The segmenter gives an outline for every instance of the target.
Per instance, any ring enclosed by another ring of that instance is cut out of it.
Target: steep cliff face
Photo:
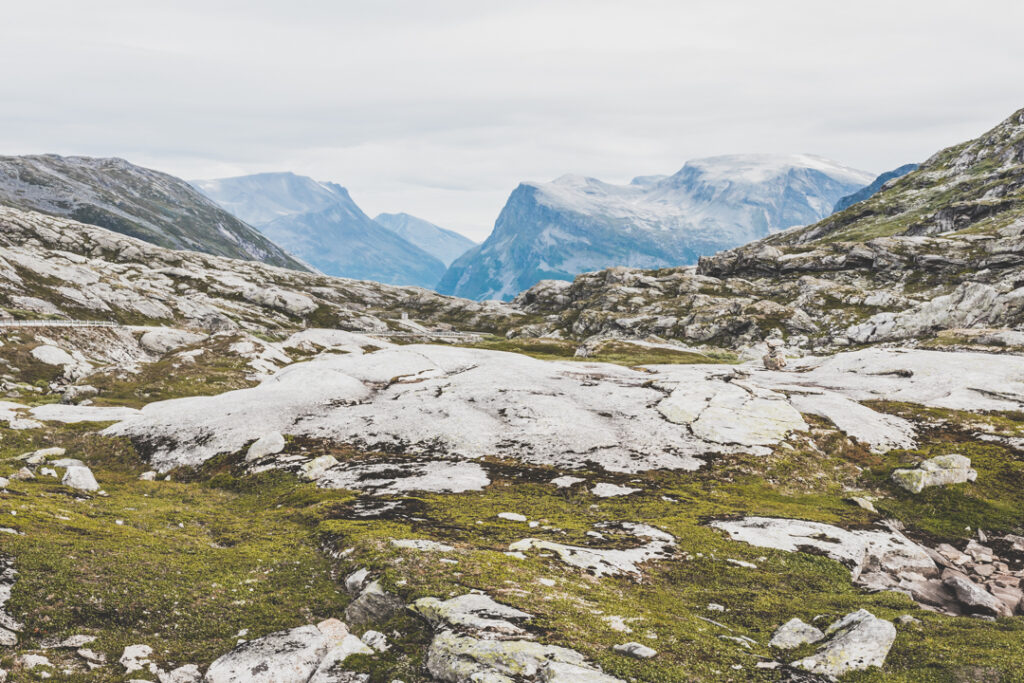
[[[787,156],[741,155],[690,161],[676,175],[642,177],[623,187],[580,176],[565,176],[546,184],[523,183],[510,195],[489,239],[454,262],[439,284],[440,291],[470,298],[509,298],[543,279],[570,279],[578,274],[611,266],[655,268],[695,263],[699,257],[754,240],[782,229],[813,222],[828,214],[836,200],[870,181],[871,176],[816,157],[804,155]]]
[[[193,250],[221,256],[261,261],[274,265],[306,270],[305,266],[250,226],[222,209],[184,181],[163,173],[133,165],[123,160],[49,155],[16,157],[0,157],[0,205],[66,217],[105,228],[168,248]]]

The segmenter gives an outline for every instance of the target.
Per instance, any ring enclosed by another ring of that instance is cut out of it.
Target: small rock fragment
[[[193,664],[188,664],[177,668],[169,672],[159,672],[158,677],[159,683],[199,683],[202,679],[201,673],[197,665]]]
[[[345,580],[345,588],[348,593],[355,595],[359,594],[368,583],[369,575],[369,570],[365,568],[361,568],[348,576]]]
[[[825,635],[821,630],[797,618],[793,618],[777,629],[769,642],[770,646],[782,649],[792,649],[807,643],[814,643],[823,639]]]
[[[316,480],[332,467],[338,464],[338,460],[334,456],[328,455],[322,455],[303,464],[300,469],[302,476],[308,480]]]
[[[383,633],[374,630],[370,630],[363,634],[361,641],[377,652],[386,652],[390,647],[387,641],[387,637]]]
[[[316,624],[319,631],[333,642],[339,643],[349,635],[349,631],[347,625],[343,622],[335,618],[331,618]]]
[[[650,659],[657,655],[657,651],[640,643],[634,642],[627,642],[629,643],[620,644],[613,646],[612,651],[638,659]]]
[[[595,485],[591,490],[592,494],[599,497],[614,497],[628,495],[639,491],[642,489],[615,485],[603,482]]]
[[[246,461],[253,461],[271,455],[279,453],[284,450],[286,444],[283,435],[279,432],[275,431],[264,435],[255,441],[249,448],[246,455]]]
[[[365,587],[358,597],[347,606],[344,614],[346,623],[350,625],[356,626],[372,623],[382,623],[405,609],[404,602],[394,594],[384,591],[378,582],[374,581]]]
[[[125,647],[119,661],[128,673],[141,670],[150,663],[149,657],[153,654],[153,650],[150,646],[143,644],[138,644]]]
[[[518,513],[510,512],[502,512],[497,514],[497,517],[508,521],[521,522],[527,522],[527,516]]]

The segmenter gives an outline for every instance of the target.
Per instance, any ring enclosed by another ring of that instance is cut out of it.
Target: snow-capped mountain
[[[292,253],[328,275],[370,280],[391,284],[433,288],[445,270],[445,264],[426,251],[376,222],[364,213],[352,199],[345,188],[335,183],[321,182],[291,173],[264,173],[232,178],[193,181],[194,186],[228,211],[257,227],[266,237],[277,242]]]
[[[302,269],[303,265],[258,232],[208,199],[183,180],[164,173],[137,166],[118,158],[65,157],[48,154],[26,156],[0,157],[0,205],[70,218],[134,237],[168,248],[193,250],[226,257],[262,261],[273,265]]]
[[[439,283],[439,292],[479,299],[496,298],[509,299],[542,279],[571,279],[576,274],[617,265],[650,268],[696,263],[699,257],[749,242],[786,228],[812,223],[830,214],[836,201],[871,182],[875,176],[813,155],[729,155],[689,161],[673,176],[640,176],[627,185],[616,185],[581,176],[567,175],[548,183],[523,183],[513,191],[487,240],[455,261]]]
[[[344,200],[348,193],[344,188],[334,183],[318,181],[288,172],[274,172],[220,179],[191,181],[192,185],[227,211],[253,225],[263,225],[284,216],[320,210]]]
[[[375,221],[442,261],[447,266],[467,251],[478,244],[462,235],[406,213],[382,213],[375,217]]]

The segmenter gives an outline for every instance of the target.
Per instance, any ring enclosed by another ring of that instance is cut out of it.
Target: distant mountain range
[[[872,182],[874,175],[811,155],[731,155],[690,161],[675,175],[638,177],[628,185],[615,185],[580,176],[564,176],[550,183],[523,183],[513,191],[486,241],[454,261],[438,285],[439,292],[475,299],[509,299],[543,279],[571,280],[577,274],[617,265],[650,268],[693,264],[702,256],[743,244],[787,228],[813,223],[829,215],[837,201]]]
[[[655,268],[696,263],[697,259],[794,226],[811,224],[830,214],[835,205],[859,200],[911,166],[877,177],[814,156],[736,155],[690,161],[674,176],[640,176],[627,185],[615,185],[580,176],[564,176],[550,183],[523,183],[512,192],[489,237],[481,246],[454,232],[405,213],[384,213],[371,220],[342,186],[289,173],[267,173],[215,180],[185,181],[117,159],[42,156],[0,157],[0,205],[69,217],[175,249],[186,249],[300,269],[315,268],[329,275],[435,289],[443,293],[475,299],[509,299],[543,279],[570,279],[577,274],[613,266]]]
[[[259,232],[209,200],[183,180],[115,158],[68,157],[45,155],[0,157],[0,204],[23,210],[33,210],[99,226],[168,248],[193,250],[228,257],[261,261],[269,264],[305,270],[303,265]]]
[[[891,171],[879,175],[875,180],[865,187],[857,191],[840,199],[833,208],[833,212],[837,213],[846,209],[855,204],[868,199],[880,191],[885,184],[890,181],[901,177],[915,170],[919,167],[917,163],[910,163],[899,167]]]
[[[264,235],[304,261],[328,275],[371,280],[391,284],[434,288],[451,260],[453,251],[463,252],[474,244],[467,239],[417,218],[403,214],[383,214],[380,222],[368,217],[353,200],[346,189],[339,185],[285,172],[259,174],[214,180],[195,180],[193,186],[225,209],[259,229]]]
[[[477,245],[477,243],[458,233],[438,226],[427,221],[405,213],[381,213],[374,220],[430,254],[448,266],[458,257]]]

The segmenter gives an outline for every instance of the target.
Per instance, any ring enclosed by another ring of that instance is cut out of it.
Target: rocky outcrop
[[[877,350],[795,360],[792,373],[707,365],[665,365],[640,371],[612,365],[541,361],[519,355],[480,350],[409,345],[362,355],[327,355],[285,368],[257,387],[212,397],[200,397],[151,404],[104,433],[132,437],[158,469],[197,464],[218,454],[238,452],[257,436],[234,416],[244,412],[266,432],[331,438],[373,450],[400,449],[429,459],[373,462],[349,461],[310,470],[321,485],[389,492],[417,489],[460,492],[485,486],[489,480],[478,456],[503,455],[530,463],[576,468],[589,461],[610,471],[635,472],[659,468],[696,469],[707,454],[763,449],[806,427],[801,411],[826,416],[850,436],[879,451],[914,445],[914,427],[904,419],[878,413],[858,402],[879,397],[951,409],[1020,410],[1024,405],[1024,360],[1008,356],[997,368],[986,354]],[[271,459],[257,466],[301,469],[305,460]],[[497,382],[505,391],[491,391]]]
[[[158,469],[197,464],[217,454],[238,451],[253,439],[250,424],[259,424],[262,430],[298,435],[308,434],[363,445],[366,449],[431,454],[433,463],[424,471],[411,468],[421,487],[442,485],[444,491],[463,479],[454,470],[438,471],[442,455],[463,460],[496,453],[534,463],[578,467],[588,460],[613,471],[637,471],[659,468],[694,469],[702,463],[696,456],[728,448],[692,434],[683,426],[667,422],[652,406],[665,396],[650,385],[650,374],[617,366],[541,361],[516,354],[435,346],[403,346],[364,355],[324,355],[310,362],[291,365],[257,387],[227,394],[150,404],[141,415],[110,428],[106,433],[134,437]],[[343,477],[349,467],[365,467],[356,461],[327,469],[321,478],[343,485],[374,477]],[[462,474],[479,482],[480,464],[470,462]],[[240,423],[235,417],[243,411],[252,422]]]
[[[147,351],[158,355],[162,355],[186,345],[193,344],[206,338],[207,335],[173,328],[154,328],[143,333],[139,340],[140,346]]]
[[[790,432],[807,430],[807,425],[800,414],[782,395],[738,379],[727,382],[679,386],[665,399],[658,404],[658,411],[671,422],[688,425],[694,435],[711,442],[749,446],[767,445],[779,442]]]

